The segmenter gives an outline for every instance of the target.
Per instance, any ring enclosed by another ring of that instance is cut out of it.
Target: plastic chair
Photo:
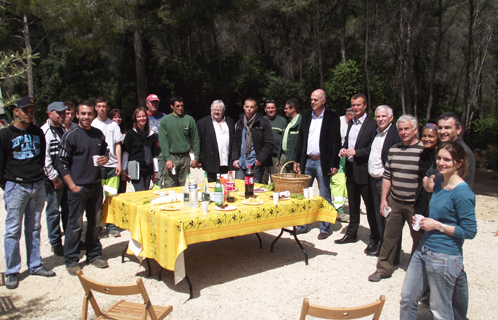
[[[314,317],[325,319],[356,319],[368,316],[369,315],[373,315],[373,320],[378,320],[380,316],[382,310],[386,299],[384,295],[381,295],[378,301],[376,301],[367,305],[357,307],[347,308],[337,308],[327,307],[311,304],[309,303],[309,299],[305,298],[303,302],[300,320],[305,320],[307,314],[308,315]]]
[[[137,279],[137,284],[127,285],[109,285],[96,282],[84,276],[80,269],[77,273],[79,279],[85,291],[85,295],[83,299],[83,303],[82,320],[86,320],[88,312],[88,303],[90,302],[98,319],[140,319],[144,320],[148,319],[157,320],[163,319],[173,310],[172,306],[165,307],[157,306],[152,306],[148,295],[144,285],[142,279]],[[144,304],[128,302],[121,300],[115,304],[109,309],[102,313],[91,290],[104,294],[115,295],[132,295],[141,294],[144,300]]]

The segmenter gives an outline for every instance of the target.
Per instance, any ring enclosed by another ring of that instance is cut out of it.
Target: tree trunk
[[[426,115],[425,122],[427,123],[431,116],[431,111],[433,103],[434,85],[435,79],[436,65],[441,44],[443,32],[442,31],[442,0],[438,0],[438,39],[436,45],[433,59],[431,62],[430,78],[429,91],[429,98]]]
[[[371,108],[371,94],[369,76],[368,62],[369,52],[368,53],[369,47],[369,1],[367,0],[366,3],[366,18],[365,39],[365,66],[364,64],[366,78],[367,94],[368,113],[370,114]]]
[[[341,26],[341,54],[342,62],[346,64],[346,24],[347,18],[346,14],[347,4],[347,0],[344,0],[341,9],[341,19],[342,17]]]
[[[35,99],[34,93],[34,89],[33,70],[32,62],[28,59],[27,62],[27,72],[28,94],[30,98]],[[24,12],[23,19],[23,31],[24,35],[25,45],[26,52],[31,52],[30,38],[29,31],[29,25],[26,12],[25,14]]]
[[[464,61],[465,65],[465,79],[463,91],[463,103],[462,122],[466,128],[468,116],[470,112],[469,100],[470,86],[470,69],[472,49],[473,40],[474,14],[474,0],[468,0],[469,12],[468,32],[467,37],[467,47],[465,51]]]
[[[324,87],[324,82],[323,65],[322,58],[323,60],[320,40],[320,28],[319,24],[320,18],[320,13],[319,2],[315,0],[314,5],[315,12],[314,23],[315,35],[316,51],[318,59],[319,76],[320,84],[320,88],[323,89]]]
[[[141,28],[138,24],[133,32],[134,36],[134,44],[135,58],[136,72],[137,92],[138,106],[145,107],[145,101],[147,94],[147,81],[145,71],[145,63],[144,50],[142,40],[141,32]]]

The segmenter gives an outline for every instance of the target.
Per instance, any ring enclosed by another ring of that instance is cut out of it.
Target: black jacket
[[[320,161],[323,174],[327,174],[331,168],[339,168],[340,159],[338,155],[341,147],[340,118],[334,111],[325,108],[320,134],[319,149],[320,147]],[[307,157],[307,145],[312,116],[312,110],[309,110],[303,113],[300,127],[298,140],[295,153],[294,160],[300,164],[302,173],[304,174]]]
[[[367,116],[361,127],[354,147],[356,154],[352,163],[346,160],[346,175],[348,174],[350,166],[353,166],[353,173],[356,184],[369,184],[368,162],[371,149],[371,145],[377,133],[377,122]],[[353,120],[349,120],[348,129],[343,148],[348,149],[348,140],[350,131],[353,124]]]
[[[261,162],[263,167],[272,166],[272,158],[270,156],[274,146],[272,128],[270,123],[268,120],[264,119],[256,112],[255,117],[256,117],[255,122],[252,127],[252,140],[256,155],[256,159]],[[239,116],[239,120],[235,126],[235,134],[233,139],[232,148],[231,162],[239,159],[241,154],[242,133],[244,128],[243,118],[245,114],[244,113]]]
[[[45,160],[46,141],[42,130],[31,123],[27,130],[22,130],[12,125],[0,130],[0,187],[3,189],[7,181],[18,183],[33,183],[42,180],[45,176],[43,171]]]
[[[199,160],[202,165],[202,169],[207,172],[218,173],[220,165],[220,158],[215,131],[211,115],[204,117],[197,121],[197,126],[200,143],[200,153]],[[229,133],[229,145],[228,166],[229,170],[233,170],[233,160],[231,162],[232,144],[234,133],[234,120],[225,115],[225,121],[228,127]]]
[[[387,133],[383,146],[381,156],[382,161],[384,165],[387,161],[388,154],[391,147],[392,146],[399,143],[403,143],[400,137],[395,123],[392,123]]]

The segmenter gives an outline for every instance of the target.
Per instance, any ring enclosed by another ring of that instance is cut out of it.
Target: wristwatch
[[[444,233],[445,228],[445,224],[442,224],[440,230],[438,230],[442,233]]]

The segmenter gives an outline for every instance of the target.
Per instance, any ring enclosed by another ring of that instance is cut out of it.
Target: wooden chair
[[[137,283],[132,285],[109,285],[96,282],[84,276],[81,270],[76,273],[85,291],[85,295],[83,299],[83,303],[82,320],[87,320],[88,304],[90,302],[98,319],[140,319],[144,320],[148,319],[157,320],[163,319],[173,310],[172,306],[165,307],[157,306],[152,306],[148,295],[144,285],[141,279],[137,279]],[[144,300],[144,304],[128,302],[121,300],[106,311],[102,313],[93,295],[92,290],[105,294],[116,295],[130,295],[141,294]]]
[[[305,298],[303,302],[300,320],[305,320],[307,314],[308,315],[314,317],[325,319],[355,319],[365,317],[373,314],[373,320],[378,320],[380,316],[382,310],[386,299],[384,295],[381,295],[379,300],[364,306],[348,308],[333,308],[310,304],[308,298]]]

